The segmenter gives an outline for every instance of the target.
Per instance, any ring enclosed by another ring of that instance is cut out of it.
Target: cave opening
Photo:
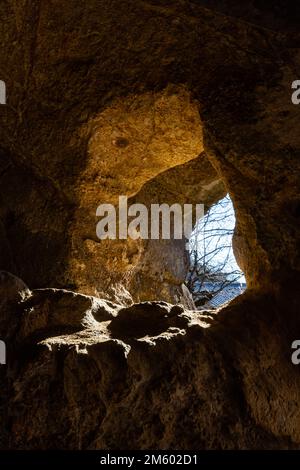
[[[225,197],[218,201],[206,210],[204,217],[197,221],[189,240],[189,268],[186,280],[186,283],[192,295],[195,304],[198,309],[215,309],[221,307],[242,293],[246,288],[246,283],[244,273],[238,265],[236,261],[232,245],[232,241],[236,220],[233,204],[228,193]]]

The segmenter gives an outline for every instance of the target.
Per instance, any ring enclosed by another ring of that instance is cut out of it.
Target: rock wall
[[[296,28],[299,9],[282,0],[261,3],[248,0],[237,6],[230,1],[162,0],[78,1],[17,2],[3,0],[0,5],[1,22],[0,71],[8,91],[8,106],[0,106],[0,267],[24,280],[1,274],[0,334],[8,342],[8,366],[0,369],[2,389],[0,408],[2,415],[1,447],[6,448],[253,448],[299,448],[299,374],[290,359],[291,342],[299,336],[299,189],[300,141],[298,127],[300,108],[291,103],[291,83],[300,76],[300,36]],[[248,292],[214,315],[184,310],[178,304],[185,272],[184,242],[99,241],[95,238],[96,210],[99,203],[116,203],[118,195],[127,195],[132,202],[201,202],[209,206],[229,191],[238,217],[233,248],[247,279]]]

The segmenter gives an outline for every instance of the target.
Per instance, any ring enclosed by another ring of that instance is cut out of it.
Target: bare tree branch
[[[225,289],[241,280],[243,272],[233,266],[232,257],[232,237],[234,230],[234,218],[231,201],[228,195],[225,198],[214,205],[208,210],[203,218],[196,225],[190,241],[190,264],[186,279],[186,284],[192,294],[197,305],[201,305],[210,300]]]

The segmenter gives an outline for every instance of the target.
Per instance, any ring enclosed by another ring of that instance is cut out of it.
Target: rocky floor
[[[300,394],[300,376],[295,377],[295,368],[290,362],[287,324],[284,334],[275,313],[273,323],[269,323],[271,314],[268,308],[272,299],[246,294],[218,313],[186,311],[179,305],[171,305],[164,302],[147,302],[126,307],[103,300],[64,290],[48,289],[29,291],[21,281],[11,275],[2,274],[2,304],[0,326],[7,330],[7,365],[1,367],[1,388],[6,391],[1,396],[1,448],[24,449],[59,448],[64,449],[171,449],[298,448],[300,444],[299,412]],[[11,296],[4,302],[3,289]],[[248,311],[241,309],[247,298]]]

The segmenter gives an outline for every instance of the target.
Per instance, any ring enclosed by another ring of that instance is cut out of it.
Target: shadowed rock
[[[121,309],[116,317],[112,319],[108,327],[113,336],[120,338],[139,338],[145,336],[155,336],[169,329],[169,326],[186,326],[188,322],[183,316],[178,316],[184,312],[184,310],[181,306],[172,306],[169,304],[162,302],[143,302],[145,303],[135,304],[130,307]]]

